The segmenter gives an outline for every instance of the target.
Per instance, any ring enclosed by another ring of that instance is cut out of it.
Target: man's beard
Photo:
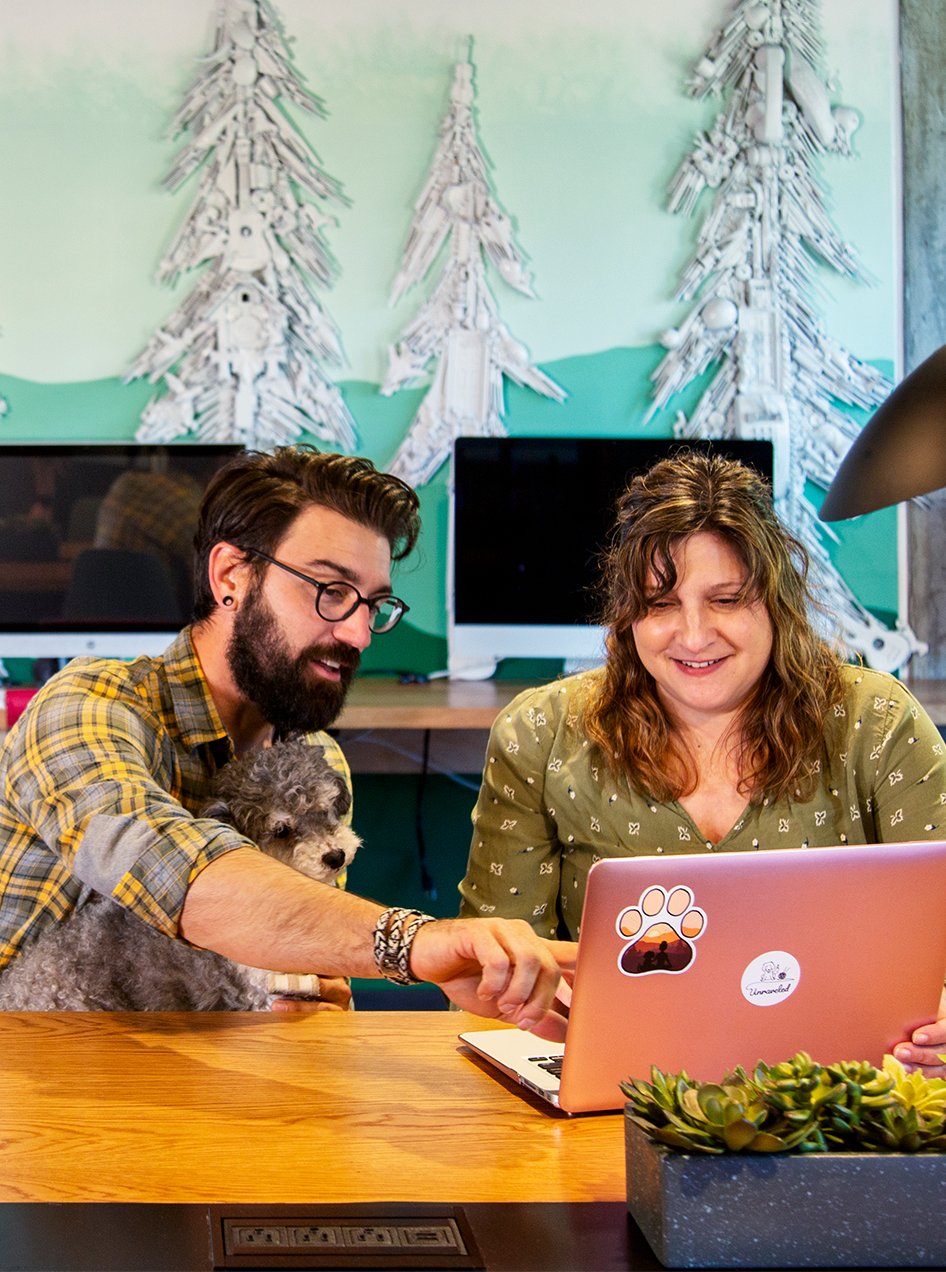
[[[294,657],[288,651],[275,616],[259,589],[254,589],[236,615],[227,649],[227,661],[237,687],[279,734],[320,731],[330,726],[338,716],[360,660],[360,652],[350,646],[337,643],[309,646]],[[313,659],[333,661],[340,665],[340,680],[336,682],[319,678],[309,665]]]

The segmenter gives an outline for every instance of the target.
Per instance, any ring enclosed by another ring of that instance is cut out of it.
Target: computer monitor
[[[224,462],[244,449],[238,445],[171,444],[158,446],[131,444],[0,445],[0,657],[67,658],[85,654],[119,657],[161,653],[178,629],[190,620],[192,600],[192,543],[201,498],[211,477]]]
[[[616,502],[632,477],[664,458],[690,448],[741,460],[771,481],[774,459],[771,442],[734,439],[688,442],[677,439],[568,437],[457,438],[453,457],[448,555],[448,664],[451,677],[473,679],[491,676],[500,660],[508,658],[544,658],[565,660],[566,671],[604,661],[604,629],[596,624],[598,563],[614,521]]]

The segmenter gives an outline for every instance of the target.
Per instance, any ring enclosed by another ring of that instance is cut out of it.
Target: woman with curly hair
[[[605,560],[607,656],[605,667],[521,694],[494,724],[477,808],[468,872],[461,885],[462,914],[524,918],[543,936],[578,939],[587,873],[601,857],[756,850],[942,838],[946,829],[946,750],[936,728],[908,690],[893,677],[845,662],[812,626],[806,552],[776,518],[768,484],[741,463],[686,452],[635,478],[619,501],[617,522]]]

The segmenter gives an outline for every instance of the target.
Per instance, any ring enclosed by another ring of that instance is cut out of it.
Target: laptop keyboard
[[[541,1068],[553,1076],[561,1078],[564,1056],[562,1055],[556,1055],[552,1056],[536,1056],[528,1058],[531,1063],[535,1063]]]

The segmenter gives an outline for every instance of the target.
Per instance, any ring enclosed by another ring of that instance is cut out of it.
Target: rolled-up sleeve
[[[51,686],[40,707],[23,716],[6,745],[0,773],[3,824],[0,828],[0,875],[3,879],[0,913],[6,948],[0,948],[0,962],[8,960],[20,945],[25,931],[41,911],[53,922],[69,910],[85,887],[111,896],[164,933],[175,937],[186,890],[195,875],[216,857],[239,847],[256,847],[230,827],[212,820],[196,818],[179,800],[181,781],[178,756],[163,723],[129,695],[119,679],[101,675],[84,683],[81,678]]]

